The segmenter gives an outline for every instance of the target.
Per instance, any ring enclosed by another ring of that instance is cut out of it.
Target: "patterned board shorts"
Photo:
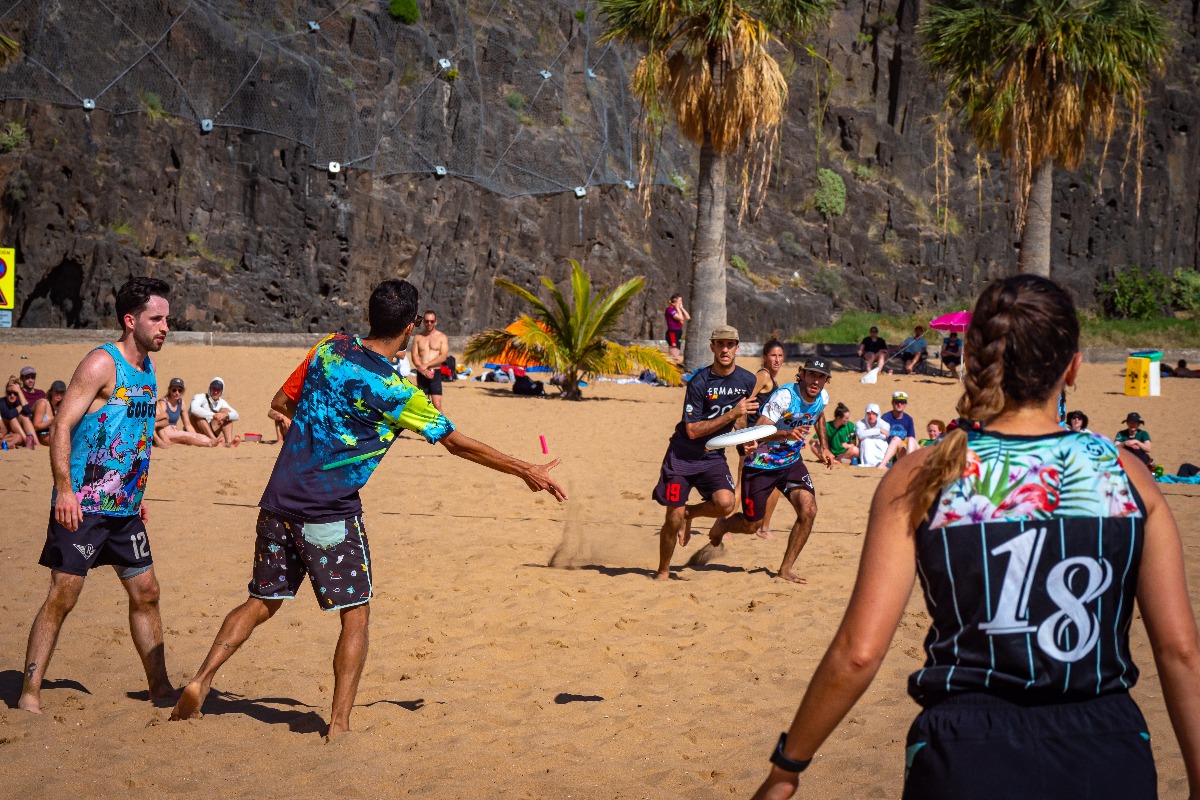
[[[330,523],[310,523],[294,521],[261,509],[257,524],[252,578],[247,589],[251,596],[263,599],[293,599],[307,573],[319,604],[323,610],[334,610],[364,604],[372,599],[372,581],[368,542],[361,516]]]

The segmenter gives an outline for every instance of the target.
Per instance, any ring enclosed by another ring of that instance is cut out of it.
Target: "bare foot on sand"
[[[680,580],[685,580],[681,576],[673,574],[669,572],[658,572],[652,577],[657,581]]]
[[[773,541],[779,539],[778,535],[769,529],[764,529],[757,530],[756,536],[762,540]]]
[[[777,577],[777,578],[798,584],[806,585],[808,581],[795,575],[790,570],[786,571],[781,570]]]
[[[348,725],[335,725],[331,723],[327,730],[325,738],[326,742],[331,742],[341,735],[350,732]]]
[[[170,720],[174,721],[190,719],[201,715],[200,710],[209,688],[193,680],[187,684],[182,691],[178,700],[171,713]]]
[[[174,687],[169,682],[161,686],[154,688],[150,688],[148,692],[148,699],[153,703],[166,700],[171,701],[177,700],[181,694],[181,690]]]
[[[685,547],[689,544],[691,536],[691,525],[692,521],[690,513],[689,514],[685,509],[684,524],[683,528],[678,535],[678,544]]]
[[[22,710],[35,714],[41,714],[40,702],[40,698],[39,694],[25,693],[20,696],[17,707]]]

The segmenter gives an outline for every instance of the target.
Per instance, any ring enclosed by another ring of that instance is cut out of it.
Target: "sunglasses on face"
[[[169,392],[183,392],[185,388],[176,386],[177,387],[170,387]]]

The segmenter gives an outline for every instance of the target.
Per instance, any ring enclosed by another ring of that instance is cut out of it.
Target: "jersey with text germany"
[[[704,445],[710,438],[733,430],[732,422],[704,437],[693,439],[689,437],[686,428],[687,424],[714,419],[728,412],[741,400],[751,394],[755,385],[755,375],[736,365],[730,375],[722,376],[714,374],[709,366],[696,371],[687,385],[683,415],[670,440],[669,450],[686,459],[693,460],[707,456],[724,461],[724,455],[719,451],[706,451]]]
[[[771,395],[765,406],[761,409],[758,424],[774,424],[780,432],[789,432],[799,427],[815,425],[829,399],[827,391],[823,389],[812,401],[805,400],[798,385],[791,383],[780,387]],[[766,442],[757,448],[747,465],[759,469],[782,469],[800,460],[807,437],[799,439],[789,438],[785,440]]]
[[[1004,435],[986,431],[969,433],[967,467],[962,476],[943,490],[931,507],[931,520],[919,526],[916,536],[918,573],[932,622],[926,641],[927,664],[909,678],[909,693],[925,705],[955,692],[978,691],[1043,703],[1077,700],[1130,688],[1139,675],[1130,657],[1128,634],[1133,611],[1144,532],[1144,506],[1119,461],[1116,446],[1100,435],[1067,432],[1035,437]]]
[[[454,426],[434,408],[424,393],[399,376],[382,356],[363,346],[359,338],[335,333],[317,344],[284,384],[283,392],[297,403],[294,417],[259,505],[263,509],[294,520],[317,523],[342,521],[361,514],[360,490],[402,430],[414,431],[433,444],[454,430]]]

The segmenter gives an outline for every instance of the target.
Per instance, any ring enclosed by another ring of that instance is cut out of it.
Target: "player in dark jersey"
[[[1157,781],[1146,723],[1129,693],[1139,676],[1128,645],[1135,600],[1150,640],[1164,697],[1185,764],[1192,798],[1200,797],[1200,643],[1186,588],[1181,541],[1169,508],[1145,466],[1133,459],[1118,460],[1116,447],[1101,436],[1058,428],[1056,407],[1061,388],[1075,383],[1081,361],[1077,315],[1069,295],[1049,279],[1020,274],[994,283],[982,292],[967,336],[961,416],[939,443],[903,458],[882,480],[873,499],[857,581],[841,626],[814,675],[788,733],[781,735],[758,797],[789,798],[818,747],[864,692],[881,664],[919,576],[931,622],[926,642],[926,664],[909,679],[909,692],[923,708],[908,732],[903,797],[908,800],[931,798],[1075,798],[1139,800],[1157,797]]]
[[[168,332],[169,286],[161,280],[135,277],[117,291],[116,308],[123,330],[120,340],[92,350],[78,365],[51,426],[50,443],[54,491],[46,541],[39,562],[51,570],[50,590],[30,629],[19,708],[40,713],[40,689],[64,619],[77,603],[89,571],[104,564],[114,567],[129,597],[129,619],[132,638],[143,664],[152,701],[173,692],[166,672],[161,618],[158,604],[159,592],[145,526],[146,512],[142,498],[147,481],[156,407],[156,381],[149,353],[160,351]]]
[[[697,370],[687,385],[682,419],[675,428],[662,464],[659,481],[654,491],[655,501],[668,508],[660,533],[660,557],[656,576],[659,580],[670,578],[670,562],[677,543],[686,546],[690,538],[691,520],[697,517],[722,517],[732,512],[735,504],[733,480],[723,450],[706,451],[705,444],[709,439],[732,430],[735,424],[757,410],[757,402],[752,393],[755,386],[755,375],[735,364],[739,341],[737,330],[730,326],[720,326],[711,332],[710,347],[714,355],[714,364]],[[703,502],[688,506],[688,500],[692,487],[699,491]]]
[[[728,517],[719,518],[709,532],[710,543],[720,547],[725,533],[756,533],[763,524],[770,498],[777,489],[793,503],[797,518],[791,530],[778,577],[801,585],[807,581],[795,575],[792,569],[811,532],[817,510],[813,481],[802,459],[803,449],[809,435],[815,431],[813,449],[827,467],[832,468],[833,456],[826,440],[824,408],[830,399],[825,387],[831,375],[828,362],[820,358],[811,358],[797,371],[796,382],[779,387],[760,410],[758,423],[776,425],[777,432],[759,442],[756,448],[749,451],[744,461],[741,511]]]
[[[292,421],[260,503],[248,600],[228,614],[201,668],[183,692],[170,718],[186,720],[199,712],[217,670],[249,638],[254,628],[270,619],[286,599],[293,599],[307,573],[321,609],[340,612],[342,629],[334,655],[335,682],[328,736],[349,731],[349,717],[367,653],[369,603],[373,595],[372,568],[359,493],[402,429],[417,433],[431,443],[441,443],[454,455],[520,478],[534,491],[547,491],[560,501],[567,499],[563,489],[548,475],[559,459],[540,466],[513,458],[460,433],[431,403],[425,394],[395,373],[390,362],[406,348],[416,320],[417,291],[409,282],[388,279],[375,288],[369,303],[370,334],[365,339],[340,334],[327,337],[314,347],[276,395],[271,406]]]

